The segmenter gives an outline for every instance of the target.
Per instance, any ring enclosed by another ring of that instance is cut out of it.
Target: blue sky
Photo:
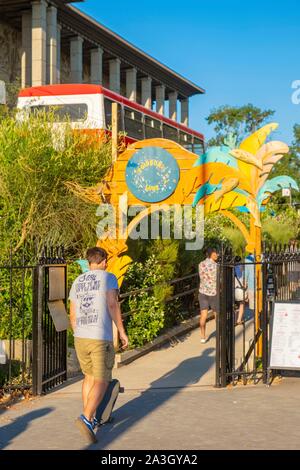
[[[92,16],[100,22],[177,72],[206,89],[206,94],[191,98],[190,127],[205,133],[208,139],[214,133],[205,120],[211,110],[221,105],[241,105],[249,103],[262,107],[276,110],[275,120],[281,125],[275,138],[290,142],[292,138],[292,130],[295,123],[300,123],[300,105],[293,104],[291,99],[293,91],[291,85],[294,80],[300,80],[300,0],[253,0],[249,1],[233,0],[158,0],[144,1],[140,0],[104,2],[97,0],[85,0],[84,4],[77,4],[83,11]]]

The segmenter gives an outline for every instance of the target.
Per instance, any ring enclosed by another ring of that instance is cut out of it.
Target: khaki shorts
[[[92,376],[96,379],[110,382],[112,379],[112,369],[114,365],[115,357],[115,353],[113,343],[109,341],[81,338],[75,337],[75,349],[83,374]]]

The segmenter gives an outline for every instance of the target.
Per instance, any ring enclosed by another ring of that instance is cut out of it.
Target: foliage
[[[22,272],[15,270],[11,281],[9,269],[6,270],[2,269],[0,271],[0,339],[9,339],[11,337],[15,339],[27,339],[31,339],[32,335],[32,271],[29,269],[24,272],[24,277],[22,280]],[[22,295],[24,290],[24,296]]]
[[[166,302],[167,298],[172,295],[173,289],[167,282],[172,279],[175,273],[179,245],[176,241],[168,240],[156,240],[147,246],[146,250],[150,254],[145,263],[139,262],[133,263],[128,269],[122,290],[124,292],[130,292],[137,289],[144,289],[154,287],[150,291],[133,294],[126,299],[122,306],[123,313],[130,312],[126,320],[126,326],[131,347],[138,347],[155,338],[164,327],[170,323],[166,316],[169,312]]]
[[[246,243],[244,238],[242,234],[239,229],[230,227],[224,227],[222,231],[225,236],[230,244],[232,248],[234,253],[239,256],[242,256],[245,251]]]
[[[291,176],[298,184],[300,187],[300,125],[295,125],[293,130],[294,134],[294,139],[290,147],[290,151],[288,155],[275,165],[270,175],[271,178],[283,175]],[[276,212],[285,211],[287,206],[291,202],[285,198],[279,193],[273,197],[272,196],[272,200],[276,206]],[[292,190],[293,194],[293,203],[300,203],[300,193]]]
[[[21,82],[20,78],[16,78],[14,82],[10,83],[6,83],[6,101],[8,108],[12,108],[16,106],[17,102],[18,95],[20,91],[21,87]]]
[[[20,377],[21,371],[21,362],[18,360],[11,360],[10,363],[10,369],[11,367],[10,373],[11,379],[14,379]],[[6,383],[9,376],[8,364],[4,364],[6,365],[0,365],[0,388],[4,386]]]
[[[109,144],[100,147],[87,145],[87,137],[73,133],[67,123],[63,137],[58,138],[53,131],[54,117],[41,114],[21,121],[10,115],[0,121],[0,229],[2,236],[0,242],[0,259],[12,243],[15,253],[26,243],[29,253],[33,251],[33,246],[40,248],[45,244],[56,246],[63,244],[67,250],[79,257],[88,245],[93,244],[95,239],[96,216],[94,207],[78,197],[68,189],[67,183],[75,183],[84,186],[97,185],[109,166]]]
[[[300,228],[300,223],[299,218],[296,212],[292,210],[280,214],[275,217],[266,217],[263,222],[262,228],[263,232],[263,236],[265,241],[277,244],[287,244],[293,240],[299,238]]]
[[[144,345],[145,343],[153,340],[163,328],[165,323],[164,308],[161,302],[153,296],[149,295],[148,292],[137,296],[133,296],[129,301],[129,309],[136,312],[130,316],[130,319],[127,324],[127,330],[129,341],[131,347],[138,347]]]
[[[214,130],[216,134],[215,138],[210,140],[208,144],[210,146],[217,145],[221,145],[228,134],[232,133],[239,137],[240,141],[241,141],[245,138],[247,134],[255,132],[260,127],[272,116],[274,115],[275,111],[271,110],[263,110],[250,104],[237,107],[227,105],[214,109],[206,119],[208,123],[214,125]]]

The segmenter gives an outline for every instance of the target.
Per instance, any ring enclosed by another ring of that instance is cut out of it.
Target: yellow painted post
[[[118,105],[115,101],[112,104],[112,164],[115,164],[118,158]],[[113,341],[115,350],[119,350],[119,338],[118,331],[114,323],[113,324]]]
[[[257,263],[254,270],[255,274],[256,283],[255,284],[255,328],[256,334],[260,327],[260,313],[262,312],[263,304],[263,288],[262,281],[263,283],[262,274],[262,268],[261,261],[262,249],[261,228],[255,226],[255,222],[253,217],[251,215],[250,220],[250,229],[251,237],[254,241],[255,251],[255,260]],[[256,353],[257,357],[262,357],[262,346],[263,344],[261,336],[256,346]]]
[[[113,165],[117,160],[118,156],[118,104],[114,102],[112,104],[112,161]]]

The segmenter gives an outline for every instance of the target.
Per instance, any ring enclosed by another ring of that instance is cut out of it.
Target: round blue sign
[[[175,190],[178,184],[180,175],[179,167],[176,160],[169,152],[162,148],[158,147],[146,147],[137,151],[128,162],[126,169],[126,182],[129,189],[136,198],[142,201],[152,203],[160,202],[168,198]]]

